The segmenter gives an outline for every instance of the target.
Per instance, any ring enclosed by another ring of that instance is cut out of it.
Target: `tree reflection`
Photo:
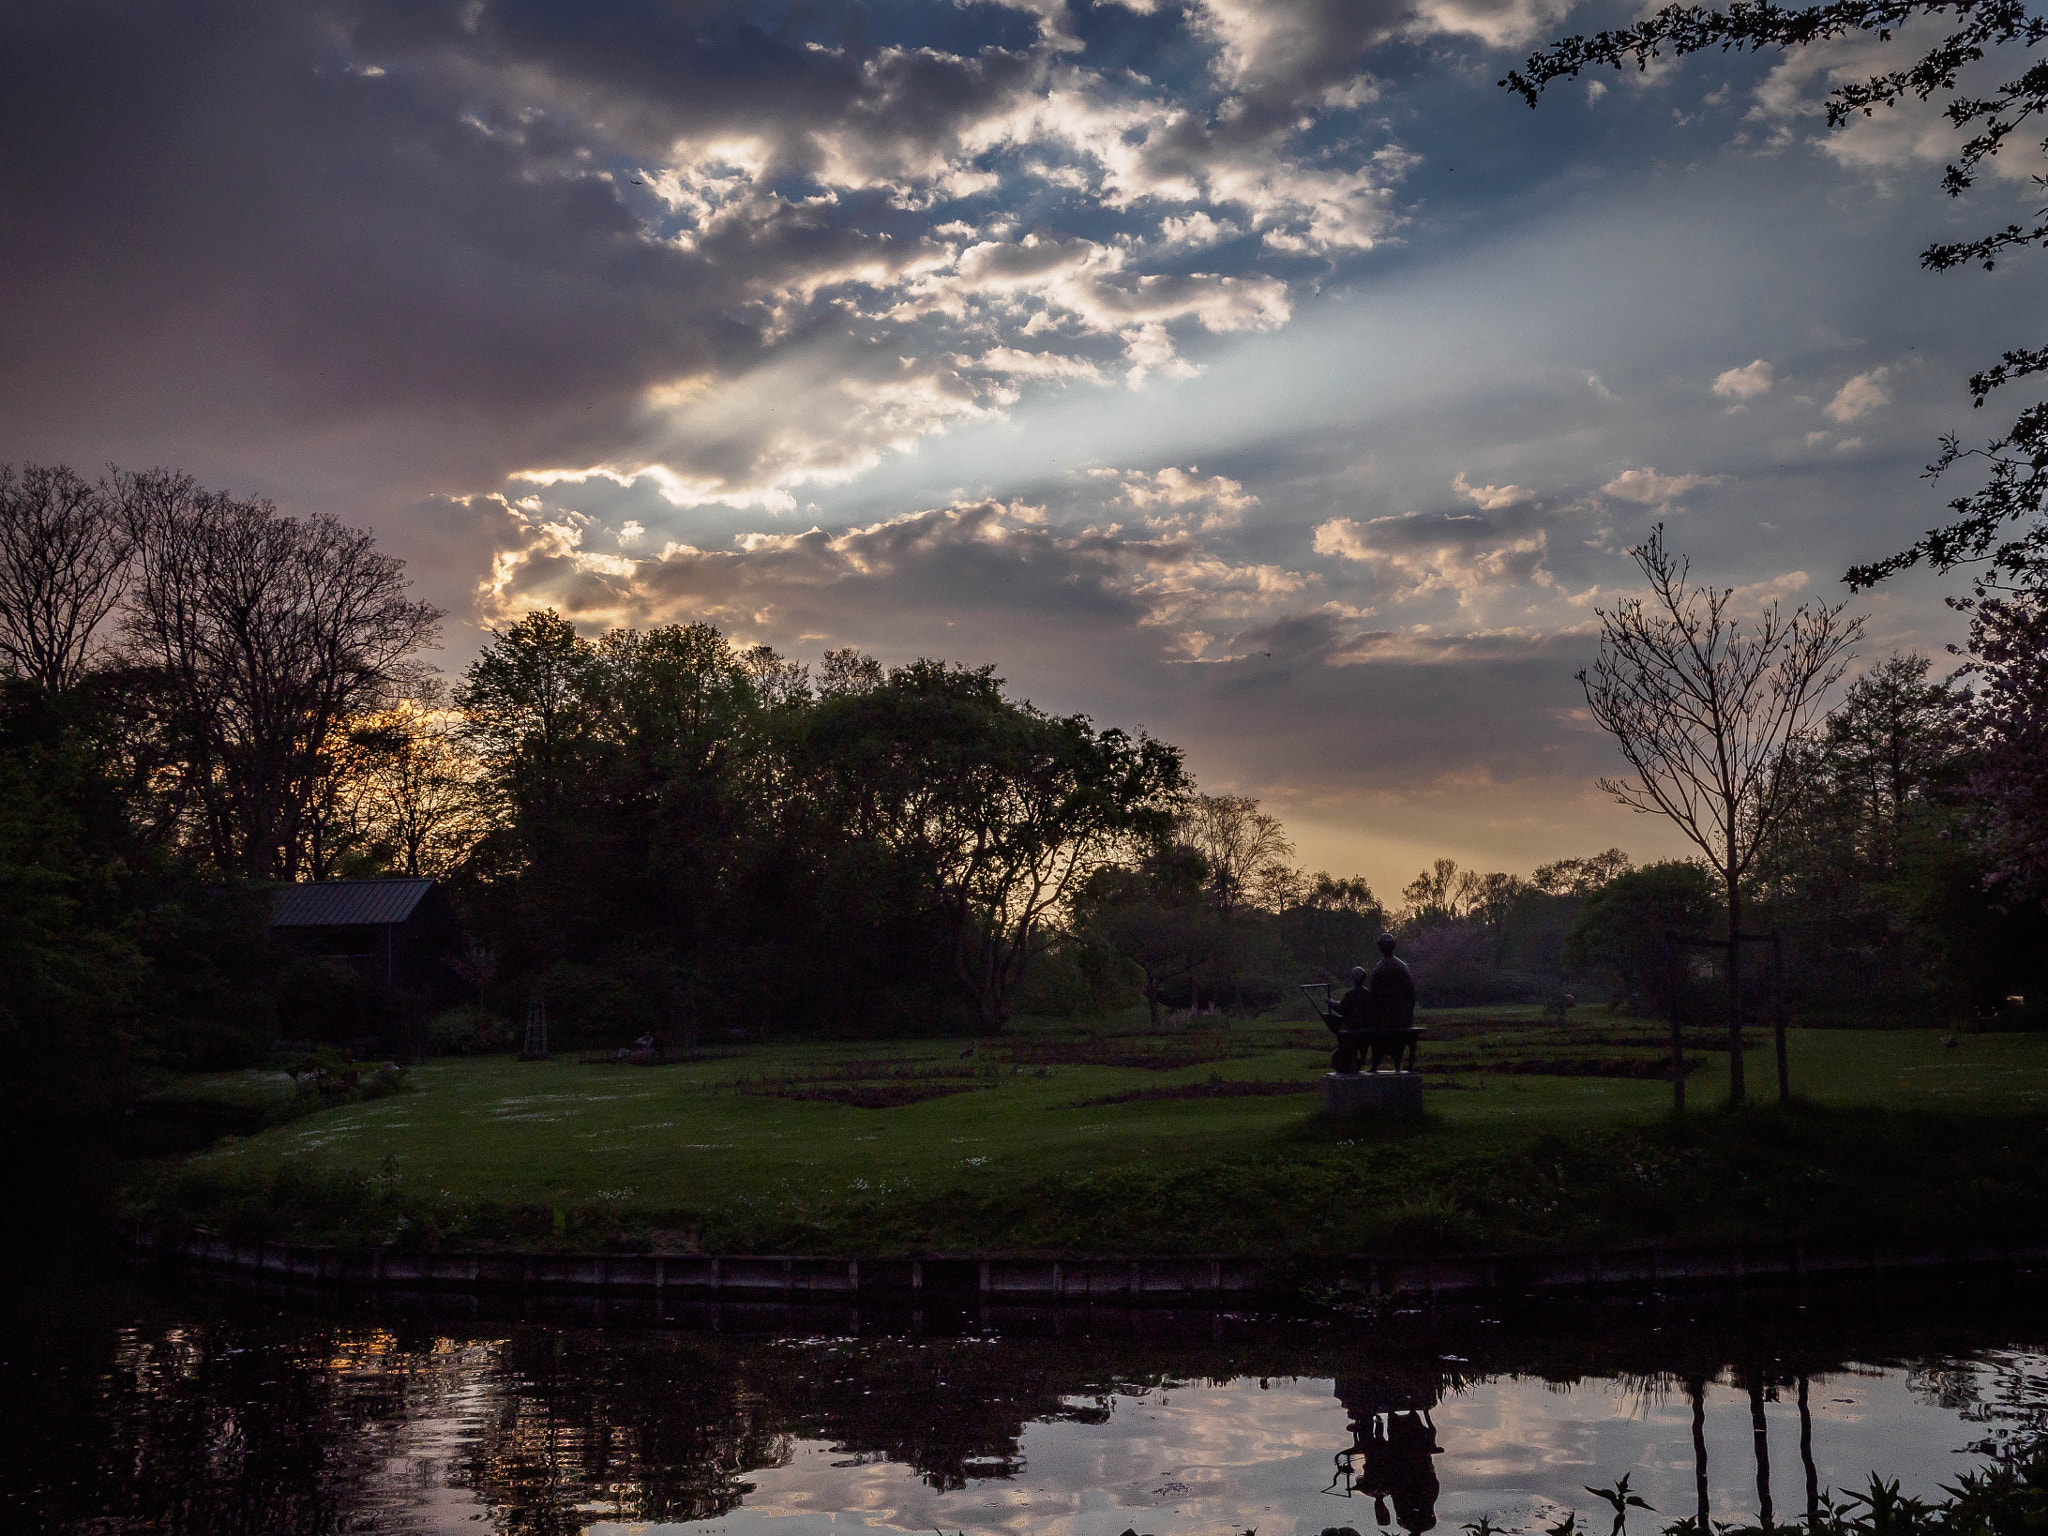
[[[33,1492],[37,1528],[297,1536],[473,1519],[515,1536],[578,1532],[597,1519],[681,1524],[725,1517],[747,1500],[763,1471],[789,1465],[802,1444],[824,1448],[837,1464],[899,1466],[938,1494],[1022,1475],[1030,1427],[1055,1422],[1103,1424],[1124,1404],[1180,1386],[1261,1377],[1331,1380],[1348,1429],[1326,1492],[1371,1501],[1380,1522],[1419,1536],[1438,1527],[1440,1435],[1433,1416],[1448,1395],[1500,1374],[1532,1377],[1561,1386],[1586,1379],[1689,1400],[1698,1512],[1707,1516],[1706,1399],[1710,1385],[1748,1401],[1758,1504],[1771,1520],[1765,1403],[1795,1398],[1807,1513],[1819,1502],[1809,1380],[1888,1353],[1825,1337],[1833,1321],[1796,1319],[1777,1335],[1751,1321],[1721,1338],[1703,1330],[1533,1330],[1462,1347],[1476,1358],[1445,1365],[1439,1339],[1272,1325],[1240,1336],[1154,1340],[1155,1322],[1049,1338],[881,1338],[787,1340],[677,1331],[568,1329],[525,1323],[475,1338],[275,1314],[190,1324],[191,1309],[112,1332],[90,1364],[43,1372],[42,1418],[66,1427],[64,1477],[0,1479],[0,1515],[25,1507],[15,1489]],[[1985,1453],[2048,1427],[2048,1388],[2037,1359],[2000,1350],[1969,1359],[1951,1350],[1911,1368],[1915,1390],[1986,1429]],[[1748,1492],[1750,1468],[1738,1454],[1723,1470]]]

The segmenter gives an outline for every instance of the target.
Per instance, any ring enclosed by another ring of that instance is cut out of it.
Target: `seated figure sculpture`
[[[1372,1024],[1372,1003],[1367,970],[1357,965],[1351,972],[1351,987],[1324,1017],[1326,1025],[1337,1037],[1337,1047],[1332,1056],[1332,1071],[1350,1076],[1359,1072],[1365,1049],[1365,1036]]]

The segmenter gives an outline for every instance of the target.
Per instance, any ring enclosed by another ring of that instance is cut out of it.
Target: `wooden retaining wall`
[[[1342,1285],[1375,1297],[1425,1299],[1475,1297],[1491,1293],[1661,1291],[2016,1266],[2048,1259],[2048,1240],[1912,1245],[1882,1241],[1624,1248],[1580,1252],[1310,1259],[1277,1257],[865,1258],[424,1252],[384,1248],[349,1250],[230,1240],[206,1234],[160,1239],[138,1232],[133,1239],[138,1261],[188,1265],[348,1290],[521,1291],[731,1301],[916,1303],[927,1301],[1224,1307],[1300,1295],[1305,1288]]]

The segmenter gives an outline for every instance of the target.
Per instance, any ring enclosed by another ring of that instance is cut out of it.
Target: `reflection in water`
[[[2024,1347],[2032,1306],[1902,1336],[1888,1307],[1869,1329],[1791,1319],[1683,1318],[1646,1310],[1635,1327],[1584,1319],[1410,1321],[1404,1332],[1325,1325],[1088,1318],[1030,1322],[1005,1335],[777,1338],[509,1323],[497,1329],[325,1318],[190,1295],[155,1301],[127,1296],[102,1327],[46,1298],[6,1346],[0,1527],[85,1532],[501,1531],[522,1536],[632,1526],[821,1532],[834,1525],[1090,1536],[1257,1528],[1265,1536],[1368,1523],[1417,1535],[1486,1515],[1524,1528],[1584,1499],[1581,1486],[1629,1472],[1663,1517],[1755,1518],[1883,1469],[1924,1497],[1962,1470],[1957,1452],[1992,1457],[2048,1428],[2048,1371]]]
[[[1443,1454],[1430,1413],[1440,1398],[1439,1377],[1401,1379],[1379,1372],[1337,1377],[1334,1393],[1347,1412],[1352,1445],[1337,1455],[1337,1472],[1329,1491],[1371,1496],[1378,1525],[1389,1526],[1388,1501],[1400,1528],[1411,1536],[1434,1529],[1439,1485],[1433,1457]]]

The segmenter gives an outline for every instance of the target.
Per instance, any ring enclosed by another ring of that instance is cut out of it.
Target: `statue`
[[[1351,987],[1325,1016],[1325,1024],[1337,1038],[1337,1047],[1332,1057],[1332,1070],[1345,1075],[1358,1074],[1365,1048],[1364,1038],[1372,1025],[1372,1004],[1368,974],[1363,966],[1355,966],[1351,973]]]
[[[1331,1059],[1331,1072],[1343,1076],[1356,1076],[1363,1070],[1374,1073],[1389,1059],[1395,1072],[1414,1072],[1421,1030],[1414,1025],[1416,989],[1408,966],[1393,954],[1398,942],[1391,934],[1383,934],[1377,943],[1383,957],[1370,974],[1361,965],[1352,968],[1350,989],[1339,1000],[1328,1002],[1329,984],[1321,984],[1326,1004],[1316,1010],[1338,1042]],[[1314,1001],[1314,988],[1305,986],[1301,989]]]
[[[1407,1070],[1413,1071],[1420,1033],[1413,1027],[1417,993],[1409,967],[1394,954],[1398,942],[1391,933],[1383,933],[1376,943],[1382,957],[1370,976],[1372,1027],[1369,1070],[1377,1071],[1383,1058],[1391,1054],[1396,1072],[1403,1069],[1403,1057],[1407,1059]]]

